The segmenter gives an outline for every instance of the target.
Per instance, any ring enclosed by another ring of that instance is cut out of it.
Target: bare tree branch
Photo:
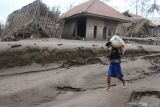
[[[154,16],[155,12],[156,11],[159,15],[160,13],[160,5],[157,4],[156,0],[154,0],[154,3],[149,7],[148,12],[147,10],[148,15],[152,15],[152,18]]]

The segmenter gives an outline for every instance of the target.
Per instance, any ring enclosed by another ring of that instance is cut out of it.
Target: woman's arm
[[[123,54],[123,50],[124,46],[120,46],[122,47],[118,48],[118,52],[121,56]]]
[[[111,55],[112,51],[112,47],[108,48],[107,47],[108,55]]]

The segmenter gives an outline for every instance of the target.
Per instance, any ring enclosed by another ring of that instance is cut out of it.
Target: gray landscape
[[[0,30],[0,107],[160,107],[160,87],[159,83],[160,79],[160,18],[152,17],[148,18],[149,15],[153,16],[158,14],[160,11],[159,1],[145,0],[140,1],[136,0],[132,3],[135,7],[140,5],[146,10],[140,11],[138,7],[134,9],[135,13],[128,10],[120,12],[108,4],[114,0],[87,0],[70,7],[66,12],[62,13],[60,9],[55,7],[51,8],[42,1],[36,0],[9,14],[5,24],[1,23]],[[110,65],[109,54],[109,50],[106,46],[106,43],[115,35],[117,35],[123,39],[125,52],[121,59],[121,65],[124,76],[124,80],[128,82],[128,85],[126,89],[122,89],[122,84],[118,79],[114,78],[111,81],[111,85],[112,91],[105,90],[107,86],[106,77],[106,73]],[[124,2],[131,3],[130,1],[126,1]],[[153,13],[157,10],[157,14]],[[151,8],[147,8],[148,5]]]

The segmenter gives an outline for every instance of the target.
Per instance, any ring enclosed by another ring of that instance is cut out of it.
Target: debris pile
[[[118,30],[119,28],[119,34],[124,35],[126,37],[139,37],[143,38],[146,37],[150,37],[150,36],[154,37],[158,36],[159,32],[160,32],[160,28],[159,25],[157,25],[153,23],[149,20],[140,16],[129,13],[129,11],[127,11],[123,13],[131,22],[129,23],[127,23],[119,25]]]
[[[159,101],[160,96],[160,92],[158,91],[150,91],[146,90],[148,91],[134,91],[132,92],[130,97],[129,102],[127,105],[129,106],[127,107],[159,107],[160,103],[160,99]]]
[[[5,40],[9,40],[17,38],[23,38],[21,39],[29,38],[34,36],[43,37],[59,37],[60,39],[61,33],[62,35],[64,21],[58,16],[60,16],[60,12],[59,10],[54,8],[51,10],[43,3],[39,0],[37,0],[25,6],[20,9],[15,11],[9,15],[5,25],[5,28],[3,32],[2,31],[1,39],[5,41]]]

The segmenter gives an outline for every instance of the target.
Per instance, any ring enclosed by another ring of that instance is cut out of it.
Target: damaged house
[[[147,37],[154,36],[158,35],[159,30],[159,26],[151,21],[138,15],[137,15],[130,13],[128,12],[130,11],[127,11],[122,14],[125,15],[130,21],[130,23],[126,23],[120,24],[118,26],[117,34],[118,33],[123,36],[126,37],[140,37],[142,38]]]
[[[160,18],[153,18],[149,19],[150,21],[150,30],[149,28],[150,32],[150,36],[156,37],[160,37]]]
[[[41,0],[35,0],[34,2],[27,5],[18,10],[15,11],[9,15],[6,22],[4,31],[2,33],[1,38],[2,40],[6,40],[16,38],[28,38],[32,36],[32,35],[36,35],[40,37],[61,37],[63,29],[64,22],[63,20],[59,18],[60,13],[59,11],[54,9],[50,10]]]
[[[108,39],[109,36],[111,36],[115,35],[117,28],[118,24],[125,23],[129,21],[125,16],[111,7],[99,0],[90,0],[88,1],[83,3],[79,5],[74,7],[62,15],[62,17],[65,21],[62,37],[62,38],[73,39],[81,39],[83,38],[87,40],[103,40]]]

